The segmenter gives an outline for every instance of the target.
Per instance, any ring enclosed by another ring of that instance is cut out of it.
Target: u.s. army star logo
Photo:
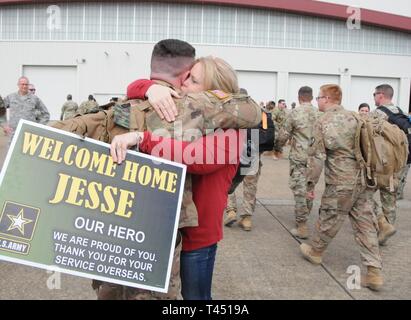
[[[24,225],[29,223],[33,222],[33,220],[24,218],[23,215],[24,210],[22,209],[18,214],[17,216],[7,214],[8,218],[12,221],[12,223],[8,229],[7,231],[13,230],[13,229],[17,228],[21,233],[24,237],[25,232],[24,231]]]
[[[4,235],[4,236],[27,240],[31,240],[35,229],[40,211],[40,209],[8,201],[6,201],[4,205],[0,219],[0,235]]]

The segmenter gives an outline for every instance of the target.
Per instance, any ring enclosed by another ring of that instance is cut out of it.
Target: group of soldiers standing
[[[2,133],[11,136],[16,129],[20,119],[23,119],[44,124],[48,123],[50,119],[50,114],[47,108],[41,99],[35,94],[36,90],[27,77],[23,76],[19,78],[17,83],[18,91],[8,95],[3,99],[0,95],[0,126],[3,128]],[[80,104],[80,106],[72,100],[72,94],[67,94],[67,100],[62,107],[60,120],[70,119],[79,114],[85,114],[99,109],[99,105],[91,94],[88,99]],[[6,115],[6,110],[10,110],[10,118],[7,122]]]
[[[12,137],[17,127],[19,120],[23,119],[44,124],[48,122],[50,118],[49,112],[40,98],[35,93],[35,89],[30,87],[29,79],[23,76],[19,78],[17,83],[18,91],[10,94],[5,97],[3,101],[0,96],[0,125],[3,129],[3,133]],[[7,121],[6,116],[6,110],[8,107],[11,118]]]
[[[72,95],[68,93],[67,97],[67,101],[62,105],[60,120],[65,120],[70,119],[77,115],[78,114],[82,115],[95,111],[99,110],[99,106],[93,95],[89,95],[87,100],[83,102],[82,102],[79,107],[78,104],[72,100]]]

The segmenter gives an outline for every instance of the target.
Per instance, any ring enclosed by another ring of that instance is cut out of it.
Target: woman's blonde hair
[[[206,90],[220,90],[231,93],[238,93],[239,91],[238,79],[235,70],[225,61],[223,59],[210,56],[198,58],[196,62],[201,63],[204,69],[204,86]]]

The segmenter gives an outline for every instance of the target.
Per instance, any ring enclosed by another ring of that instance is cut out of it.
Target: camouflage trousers
[[[397,175],[398,182],[398,186],[396,190],[392,192],[383,188],[377,189],[374,192],[380,191],[380,196],[381,206],[382,210],[380,210],[380,206],[378,202],[374,199],[373,200],[374,207],[374,211],[379,219],[383,214],[387,220],[390,224],[394,224],[396,220],[396,215],[398,206],[397,205],[397,199],[399,195],[399,189],[402,188],[403,190],[406,180],[406,176],[409,169],[409,165],[403,168]]]
[[[307,191],[306,175],[307,169],[307,164],[290,160],[289,186],[292,191],[294,195],[295,205],[295,215],[297,223],[306,222],[309,214],[310,214],[313,204],[313,200],[307,199],[306,195]]]
[[[182,300],[181,291],[180,264],[180,258],[182,246],[182,241],[180,233],[178,233],[173,259],[171,272],[169,285],[167,293],[163,293],[125,286],[117,284],[93,280],[92,285],[93,288],[96,292],[98,300]]]
[[[261,174],[261,170],[262,164],[260,160],[258,170],[256,174],[252,175],[246,175],[243,180],[243,202],[242,204],[244,213],[240,216],[249,216],[253,215],[255,209],[256,201],[257,186],[260,174]],[[228,197],[226,212],[233,211],[237,212],[237,202],[235,192],[229,194]]]
[[[354,237],[360,248],[360,252],[362,263],[366,266],[371,266],[382,269],[382,261],[379,249],[378,238],[377,234],[378,230],[378,226],[376,217],[373,212],[372,201],[373,190],[364,187],[360,185],[353,186],[333,185],[326,185],[324,193],[322,197],[319,215],[312,240],[313,247],[318,251],[324,252],[343,224],[348,214],[354,233]]]
[[[398,188],[397,193],[397,199],[403,199],[404,197],[404,190],[407,179],[407,177],[411,164],[408,164],[403,168],[401,173],[400,174],[400,179]]]
[[[277,134],[275,135],[274,144],[273,151],[282,153],[283,151],[283,147],[279,145],[278,140],[278,136]]]
[[[379,190],[380,194],[381,208],[377,201],[373,198],[373,208],[376,216],[379,218],[384,215],[387,220],[390,224],[394,224],[396,220],[397,202],[397,191],[391,192],[388,190],[382,188],[374,190],[374,193]]]

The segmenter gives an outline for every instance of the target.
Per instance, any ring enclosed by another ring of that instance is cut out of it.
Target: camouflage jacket
[[[381,117],[385,120],[388,121],[388,115],[383,111],[379,109],[379,107],[378,106],[375,110],[370,113],[370,116],[376,116]],[[385,104],[387,105],[383,105],[392,112],[396,114],[400,112],[399,111],[398,107],[393,104]]]
[[[50,115],[45,105],[37,96],[30,93],[26,95],[22,96],[17,92],[7,96],[4,100],[6,107],[8,107],[10,111],[10,115],[9,126],[14,130],[15,130],[20,119],[22,119],[40,123],[45,124],[49,121]]]
[[[276,107],[272,112],[272,118],[276,126],[276,128],[282,128],[287,118],[287,112],[283,109]]]
[[[195,94],[188,94],[179,99],[174,99],[179,112],[175,122],[169,123],[160,119],[148,101],[132,100],[123,104],[118,104],[111,110],[86,115],[63,121],[57,122],[54,127],[70,131],[78,134],[96,138],[109,143],[115,135],[131,131],[141,131],[148,130],[160,136],[168,136],[180,140],[190,141],[203,135],[209,130],[217,128],[253,128],[261,121],[261,109],[249,96],[237,94],[227,94],[220,91],[212,91]],[[191,176],[187,174],[184,190],[179,227],[198,226],[197,210],[192,199],[192,187]],[[159,82],[165,85],[169,85],[163,82]]]
[[[89,111],[93,109],[98,108],[98,103],[94,101],[93,101],[88,100],[81,103],[79,108],[78,109],[78,113],[81,114],[85,114],[89,112]]]
[[[61,111],[61,115],[60,120],[64,120],[69,119],[74,117],[78,111],[78,105],[76,102],[72,101],[66,101],[63,105]]]
[[[325,180],[326,184],[339,185],[353,185],[359,183],[360,167],[356,159],[354,152],[355,136],[357,127],[359,124],[352,112],[345,110],[342,106],[334,105],[323,114],[314,125],[314,131],[310,146],[308,150],[308,161],[307,184],[314,185],[318,182],[322,169],[322,161],[325,160]]]
[[[308,148],[312,138],[313,132],[313,127],[320,114],[318,110],[309,103],[304,103],[292,111],[285,121],[283,128],[282,126],[278,133],[278,144],[283,147],[287,141],[291,138],[290,160],[296,162],[306,163],[308,158]]]

